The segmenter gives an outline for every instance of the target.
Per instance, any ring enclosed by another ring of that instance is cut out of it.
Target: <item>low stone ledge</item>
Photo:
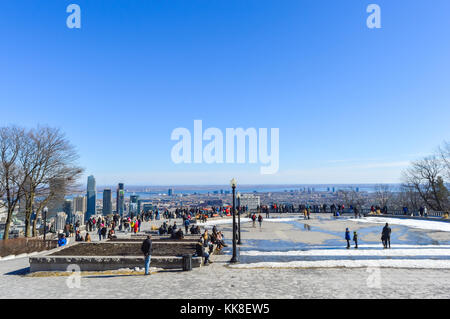
[[[116,270],[126,268],[134,269],[136,267],[142,268],[144,265],[144,257],[136,256],[131,256],[127,257],[121,256],[38,256],[29,258],[31,272],[42,271],[67,271],[69,265],[75,265],[79,266],[81,271],[97,271]],[[168,256],[152,256],[151,261],[151,267],[167,269],[182,269],[182,257]],[[192,267],[201,267],[202,263],[202,257],[192,257]]]

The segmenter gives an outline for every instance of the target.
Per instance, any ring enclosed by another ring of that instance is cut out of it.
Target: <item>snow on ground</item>
[[[347,220],[351,221],[363,223],[370,223],[383,224],[388,223],[391,225],[398,225],[407,226],[413,228],[431,230],[450,232],[450,223],[442,221],[413,220],[409,219],[392,218],[382,217],[364,217],[366,218],[356,219],[350,218]]]
[[[232,218],[227,218],[229,219],[215,220],[208,220],[204,223],[200,222],[197,223],[200,225],[208,226],[221,225],[228,224],[232,224],[233,220]],[[293,217],[291,218],[273,218],[263,219],[263,223],[268,222],[276,222],[274,223],[280,222],[278,223],[284,222],[288,222],[298,220],[304,220],[304,218],[297,217]],[[253,221],[249,218],[244,218],[240,217],[240,223],[247,223]],[[236,224],[237,222],[237,217],[236,219]]]
[[[368,259],[362,260],[331,260],[309,261],[272,262],[260,262],[256,263],[231,265],[230,267],[233,268],[243,269],[248,268],[250,269],[255,268],[320,268],[363,268],[371,267],[382,268],[404,268],[423,269],[421,268],[430,269],[450,269],[450,260],[444,260],[422,259],[417,260],[405,259],[397,259],[393,260],[385,259]]]
[[[366,250],[362,249],[354,249],[353,247],[350,249],[323,249],[300,251],[302,250],[280,251],[257,251],[253,250],[249,251],[241,251],[239,255],[244,256],[319,256],[324,256],[332,258],[336,256],[347,256],[351,257],[356,256],[368,256],[391,257],[416,256],[433,256],[450,257],[450,249],[394,249],[396,250],[388,249],[381,249],[377,250],[373,249]]]
[[[419,245],[399,244],[392,244],[390,250],[403,249],[409,249],[424,248],[431,249],[436,248],[441,249],[446,248],[450,248],[450,245]],[[381,243],[379,244],[364,244],[358,245],[359,248],[372,249],[379,249],[383,247]],[[344,247],[342,246],[308,246],[308,249],[341,249]],[[352,244],[353,246],[353,241]]]

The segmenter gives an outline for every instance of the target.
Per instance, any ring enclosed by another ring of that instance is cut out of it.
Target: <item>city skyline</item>
[[[25,0],[18,4],[12,2],[2,3],[0,13],[1,32],[4,48],[0,53],[0,104],[2,108],[1,126],[15,123],[29,127],[44,124],[61,128],[80,154],[80,165],[87,170],[81,180],[92,174],[100,185],[118,183],[167,185],[226,184],[233,176],[244,184],[329,183],[401,183],[401,173],[412,161],[429,154],[450,137],[449,118],[450,45],[448,39],[450,3],[446,0],[436,0],[431,7],[427,1],[376,1],[381,9],[382,29],[368,29],[366,23],[368,2],[308,1],[286,0],[282,4],[272,1],[180,1],[145,1],[138,5],[125,1],[76,1],[81,9],[82,29],[69,29],[66,25],[66,4]],[[224,132],[228,128],[279,128],[279,171],[272,175],[260,175],[260,164],[175,164],[171,159],[171,131],[180,127],[192,130],[194,120],[202,120],[205,127],[214,127]]]

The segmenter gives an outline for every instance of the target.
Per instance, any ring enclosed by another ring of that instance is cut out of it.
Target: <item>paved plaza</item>
[[[3,298],[209,298],[407,298],[450,298],[450,232],[446,229],[450,224],[443,222],[432,224],[425,221],[415,225],[405,226],[405,221],[392,219],[392,249],[384,250],[379,239],[385,220],[368,218],[358,221],[347,218],[336,219],[328,215],[313,215],[311,220],[299,219],[298,215],[271,216],[270,220],[266,218],[260,227],[242,218],[242,243],[239,250],[240,264],[229,265],[230,257],[231,219],[210,220],[205,227],[210,228],[215,225],[224,232],[228,246],[221,255],[212,256],[213,264],[186,272],[175,270],[154,269],[151,276],[143,276],[143,269],[101,273],[82,273],[79,277],[50,273],[28,273],[28,257],[0,261],[0,285]],[[348,228],[359,233],[359,249],[345,249],[344,230]],[[143,230],[149,229],[160,222],[144,223]],[[182,225],[182,221],[177,219],[177,224]],[[98,240],[93,232],[92,239]]]

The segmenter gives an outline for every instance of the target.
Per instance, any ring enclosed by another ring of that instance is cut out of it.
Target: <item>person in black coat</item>
[[[387,222],[386,225],[383,227],[381,240],[382,240],[384,248],[390,248],[390,243],[391,229],[388,224]]]
[[[149,235],[142,243],[141,250],[144,255],[145,259],[145,274],[148,275],[149,275],[150,262],[152,255],[152,237]]]

